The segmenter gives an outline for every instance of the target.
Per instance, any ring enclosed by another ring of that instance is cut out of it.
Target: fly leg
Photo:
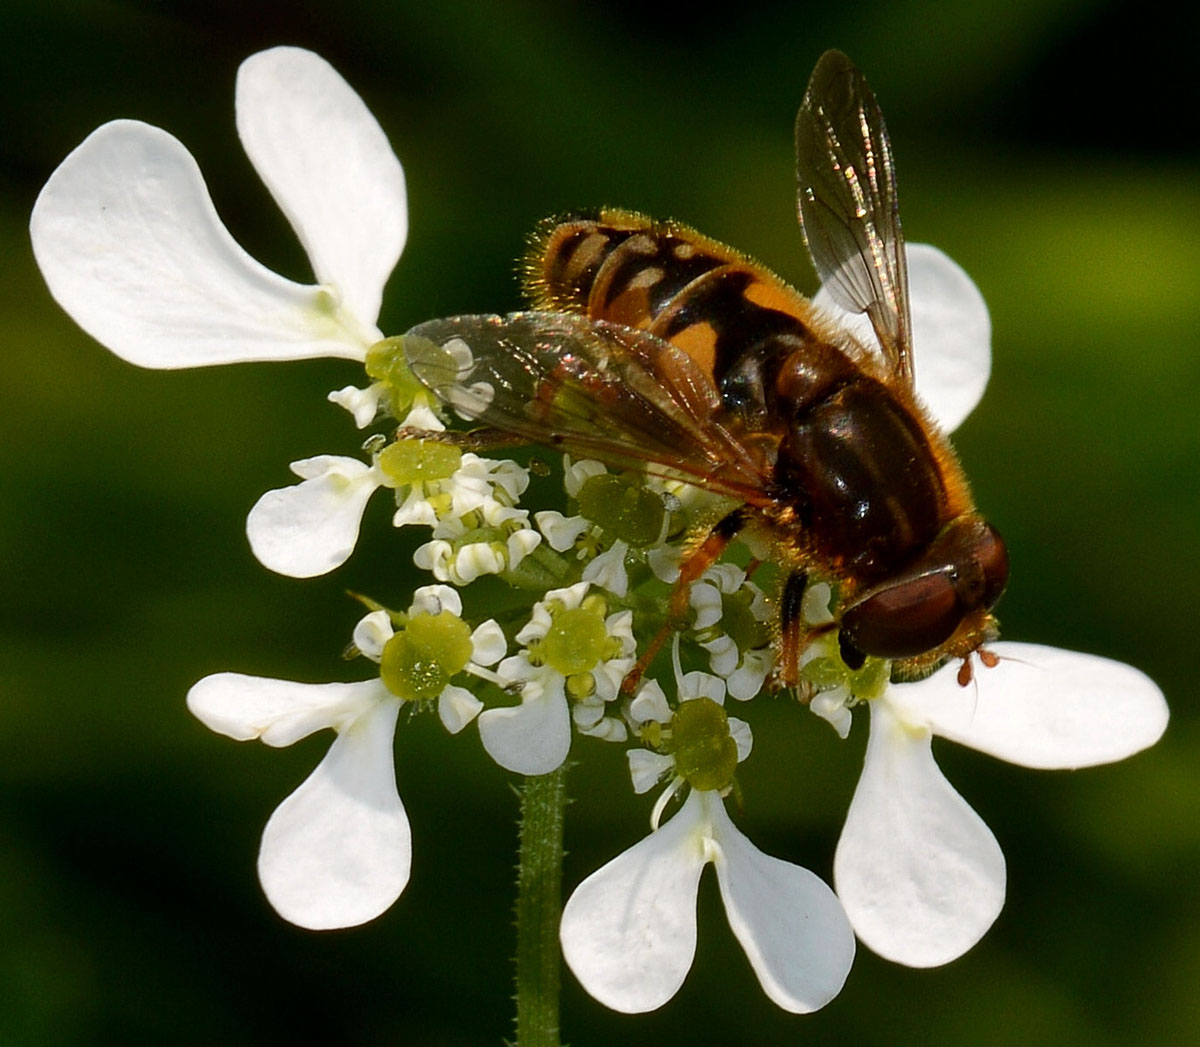
[[[681,563],[679,577],[670,598],[667,620],[647,646],[622,684],[622,692],[626,694],[635,693],[645,672],[669,636],[683,625],[687,615],[691,587],[724,553],[730,543],[746,524],[749,518],[743,506],[724,516]]]
[[[496,428],[479,428],[467,431],[457,430],[430,430],[413,427],[401,426],[396,431],[396,440],[424,441],[452,446],[464,451],[480,453],[516,446],[528,446],[528,439]]]

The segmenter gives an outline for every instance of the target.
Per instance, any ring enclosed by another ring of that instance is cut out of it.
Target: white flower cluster
[[[407,206],[401,166],[363,101],[325,61],[305,50],[278,47],[247,59],[237,79],[237,129],[246,152],[307,251],[316,282],[301,285],[270,272],[243,251],[220,222],[194,159],[169,133],[131,120],[106,123],[67,157],[40,194],[30,224],[35,255],[53,295],[87,332],[127,361],[159,368],[334,356],[364,364],[369,382],[330,393],[362,429],[384,417],[425,434],[367,440],[367,460],[328,454],[292,463],[299,484],[265,493],[248,515],[248,540],[263,565],[293,577],[323,575],[351,557],[369,496],[382,487],[394,492],[394,524],[432,529],[414,564],[434,577],[402,612],[375,606],[354,629],[355,648],[378,667],[367,681],[311,685],[224,672],[199,681],[187,696],[190,710],[216,732],[280,747],[327,727],[336,738],[317,770],[272,814],[263,835],[258,872],[269,900],[284,917],[306,928],[345,927],[373,919],[394,902],[408,882],[412,835],[396,786],[391,740],[402,705],[434,708],[452,734],[477,721],[484,749],[503,766],[521,774],[545,774],[564,763],[575,734],[626,744],[636,792],[668,782],[654,809],[651,834],[580,883],[565,906],[561,934],[566,959],[589,993],[617,1011],[645,1011],[672,997],[690,968],[696,940],[696,888],[704,864],[713,863],[729,920],[767,995],[787,1011],[814,1011],[835,996],[850,971],[856,937],[881,955],[912,966],[942,965],[972,947],[1004,903],[1005,867],[994,836],[938,771],[930,748],[934,734],[1031,768],[1078,767],[1121,759],[1153,743],[1166,726],[1167,708],[1157,688],[1137,670],[1099,658],[1026,644],[993,644],[998,665],[976,673],[975,690],[965,697],[952,665],[917,683],[890,684],[887,664],[872,660],[852,674],[829,643],[813,643],[801,660],[812,709],[846,736],[857,705],[871,709],[865,764],[834,859],[834,890],[809,871],[759,852],[734,825],[724,806],[738,767],[752,752],[750,727],[724,710],[724,699],[751,700],[771,681],[773,608],[767,592],[741,567],[719,562],[692,586],[687,622],[664,611],[706,495],[661,481],[611,472],[596,461],[566,462],[567,513],[520,509],[530,473],[515,463],[478,456],[437,438],[444,411],[406,372],[399,343],[376,328],[383,289],[406,241]],[[952,430],[980,399],[989,369],[988,314],[976,288],[955,264],[935,249],[914,244],[908,256],[917,387],[932,416]],[[484,574],[522,584],[529,604],[506,618],[467,615],[463,595]],[[673,632],[673,675],[665,688],[637,658],[664,631]],[[814,585],[803,614],[817,625],[831,593]],[[841,316],[867,342],[873,337],[861,317]],[[667,801],[683,792],[682,806],[660,826]]]

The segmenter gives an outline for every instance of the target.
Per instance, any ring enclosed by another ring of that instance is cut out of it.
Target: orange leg
[[[717,523],[705,538],[681,563],[679,577],[671,595],[667,620],[645,649],[623,682],[621,689],[624,694],[634,694],[644,674],[670,634],[683,626],[688,611],[691,586],[722,556],[732,540],[747,522],[744,510],[740,508],[730,513]]]

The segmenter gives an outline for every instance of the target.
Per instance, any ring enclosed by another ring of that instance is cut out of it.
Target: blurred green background
[[[1200,720],[1191,670],[1197,591],[1200,209],[1194,12],[1158,26],[1136,1],[755,3],[714,13],[630,3],[467,3],[10,0],[0,8],[0,252],[5,300],[0,408],[0,1044],[499,1044],[508,1031],[514,795],[471,731],[452,741],[429,716],[398,732],[398,779],[415,829],[414,877],[398,905],[369,927],[317,936],[282,924],[260,897],[253,868],[259,830],[272,809],[320,760],[326,737],[278,752],[213,736],[186,714],[183,694],[203,674],[225,669],[319,681],[363,675],[338,659],[356,615],[347,587],[403,603],[417,533],[396,536],[379,501],[352,563],[329,579],[297,583],[258,567],[242,535],[244,513],[263,490],[289,482],[286,462],[318,452],[353,453],[360,438],[324,393],[361,377],[354,365],[328,361],[162,374],[134,369],[97,346],[54,307],[31,261],[26,221],[38,188],[63,156],[101,121],[132,116],[168,128],[195,152],[224,221],[254,255],[293,278],[309,279],[303,255],[237,146],[232,109],[235,68],[252,51],[283,42],[307,46],[330,58],[378,115],[408,173],[412,234],[385,301],[382,328],[393,333],[432,315],[517,308],[514,260],[536,219],[558,210],[607,202],[681,219],[750,252],[807,290],[814,286],[794,219],[791,122],[816,57],[830,45],[848,51],[870,77],[890,123],[908,238],[938,243],[973,274],[993,310],[995,368],[989,394],[956,438],[980,504],[1009,538],[1015,574],[1001,608],[1006,636],[1098,652],[1137,664],[1160,683],[1174,707],[1171,728],[1156,749],[1121,764],[1072,774],[1032,773],[945,745],[936,750],[947,775],[991,825],[1009,858],[1009,903],[984,942],[946,969],[911,972],[861,952],[842,996],[816,1016],[786,1016],[764,998],[725,922],[710,873],[702,886],[699,959],[678,998],[651,1016],[606,1013],[566,977],[563,1039],[571,1043],[1104,1045],[1194,1042],[1200,974]],[[846,744],[814,718],[762,701],[748,712],[757,736],[740,822],[760,847],[827,875],[866,739],[861,724]],[[643,834],[649,799],[633,799],[618,748],[579,744],[566,874],[569,886]]]

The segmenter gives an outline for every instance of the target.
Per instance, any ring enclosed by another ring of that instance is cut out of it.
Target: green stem
[[[566,807],[565,766],[549,774],[527,778],[521,792],[519,863],[518,868],[516,984],[516,1047],[560,1047],[558,1017],[560,977],[558,928],[561,914],[561,892],[564,812]]]

